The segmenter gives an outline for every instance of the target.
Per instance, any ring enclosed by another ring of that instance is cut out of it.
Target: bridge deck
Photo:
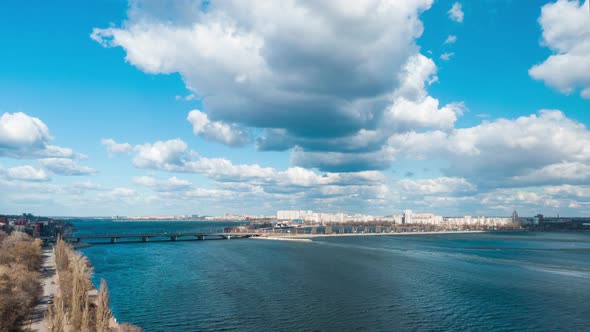
[[[166,232],[162,233],[151,233],[129,234],[102,234],[80,235],[73,235],[69,241],[79,242],[83,240],[93,240],[110,239],[110,243],[117,243],[119,239],[137,239],[143,242],[148,242],[153,239],[162,238],[167,238],[171,241],[204,240],[209,240],[213,238],[220,239],[243,238],[255,237],[261,235],[258,233],[236,233],[214,232],[206,233],[208,232],[201,232],[169,233]],[[132,241],[123,241],[126,242],[134,242]]]
[[[210,236],[254,236],[261,235],[258,233],[232,233],[216,232],[212,233],[194,232],[188,233],[155,233],[133,234],[103,234],[81,235],[73,235],[72,238],[85,239],[117,238],[127,238],[160,237],[187,237]]]

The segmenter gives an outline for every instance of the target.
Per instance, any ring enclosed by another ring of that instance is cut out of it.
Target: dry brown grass
[[[0,331],[16,331],[20,329],[22,323],[28,319],[31,313],[42,293],[42,289],[40,281],[41,276],[38,270],[41,266],[42,260],[41,244],[22,232],[14,232],[8,236],[4,233],[0,231],[0,268]]]

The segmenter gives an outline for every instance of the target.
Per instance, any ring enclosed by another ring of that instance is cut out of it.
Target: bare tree
[[[41,252],[38,243],[34,242],[28,235],[20,232],[14,232],[9,236],[2,236],[0,244],[0,331],[11,331],[15,330],[28,318],[41,295],[42,291],[40,280],[41,275],[36,271],[41,261]]]
[[[87,301],[84,307],[83,313],[82,316],[82,322],[80,331],[83,332],[91,332],[95,331],[95,326],[93,319],[92,320],[93,309],[89,303],[88,301]]]
[[[51,317],[52,325],[51,332],[69,330],[87,332],[108,332],[112,330],[110,324],[113,316],[109,306],[109,299],[108,288],[104,279],[101,283],[96,303],[89,303],[87,292],[93,287],[90,278],[92,270],[87,258],[73,249],[70,245],[58,237],[54,250],[59,278],[60,291],[52,308],[53,312]],[[114,331],[129,332],[139,332],[144,331],[139,327],[127,323],[117,326]]]
[[[42,257],[41,246],[39,242],[35,242],[31,237],[24,233],[20,232],[14,232],[9,236],[5,237],[1,243],[0,250],[0,264],[8,264],[17,263],[25,266],[30,270],[38,270],[42,263]]]
[[[55,299],[54,306],[53,304],[54,310],[54,316],[53,325],[51,331],[60,332],[64,331],[66,320],[66,312],[63,297],[58,294]]]
[[[96,314],[96,327],[98,332],[105,332],[109,330],[109,325],[112,314],[109,305],[109,300],[108,287],[104,279],[101,280],[100,288],[98,294]]]
[[[72,277],[72,291],[70,309],[70,322],[76,330],[80,330],[82,324],[84,311],[87,301],[87,293],[90,288],[90,270],[87,258],[79,253],[74,253],[71,255]]]

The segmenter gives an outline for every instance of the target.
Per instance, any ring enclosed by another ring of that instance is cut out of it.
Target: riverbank
[[[111,311],[108,289],[105,281],[102,279],[98,290],[90,279],[93,269],[87,257],[75,250],[73,246],[58,238],[57,242],[44,261],[47,266],[52,267],[55,273],[46,280],[44,286],[48,286],[44,290],[52,300],[43,298],[38,310],[43,313],[43,318],[35,326],[35,331],[86,331],[91,332],[108,331],[133,332],[144,331],[140,328],[126,323],[118,324]],[[48,271],[47,267],[42,271]]]

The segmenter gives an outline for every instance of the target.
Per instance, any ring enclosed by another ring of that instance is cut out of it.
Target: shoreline
[[[278,234],[273,234],[269,236],[264,235],[257,237],[253,237],[250,239],[260,239],[271,240],[288,241],[309,242],[313,242],[313,238],[343,237],[352,236],[399,236],[422,235],[434,235],[457,234],[487,233],[491,231],[449,231],[447,232],[414,232],[392,233],[344,233],[340,234],[336,233],[330,234],[295,234],[283,233],[286,235]]]
[[[264,240],[279,241],[283,241],[302,242],[313,242],[311,239],[307,238],[284,237],[272,237],[260,236],[258,237],[251,237],[248,239],[259,240]]]
[[[58,297],[62,296],[60,288],[59,271],[56,263],[56,259],[55,245],[42,247],[43,256],[42,272],[42,278],[43,294],[36,306],[33,314],[33,318],[29,324],[27,331],[36,332],[42,332],[49,331],[52,329],[48,326],[49,321],[46,315],[49,305],[53,306],[53,300]],[[86,301],[92,305],[97,305],[99,289],[89,278],[90,283],[90,287],[86,290],[85,295]],[[110,331],[116,332],[121,330],[121,326],[112,312],[108,323]],[[64,326],[65,331],[73,330],[73,328],[67,320],[64,320]],[[76,253],[79,249],[87,247],[83,245],[78,247],[70,246],[72,253]],[[93,268],[92,264],[88,258],[89,267]],[[79,252],[83,257],[87,257],[83,253]],[[113,309],[109,305],[109,310]]]

